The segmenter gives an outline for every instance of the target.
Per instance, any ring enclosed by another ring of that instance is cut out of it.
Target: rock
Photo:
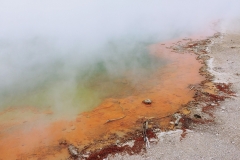
[[[176,113],[172,116],[174,116],[175,119],[176,117],[175,123],[174,121],[175,126],[177,126],[179,122],[182,117],[180,113]]]
[[[197,118],[201,118],[201,116],[197,114],[194,114],[194,117]]]
[[[175,123],[171,121],[170,124],[174,125]]]
[[[223,110],[227,109],[223,106],[220,108]]]
[[[117,146],[120,142],[120,140],[116,140],[116,144]]]
[[[185,115],[187,115],[191,113],[191,111],[189,109],[185,108],[183,110],[182,108],[182,113]]]
[[[77,148],[71,144],[68,146],[68,149],[71,156],[75,157],[78,156],[78,148]]]
[[[153,130],[154,133],[162,131],[158,128],[156,128],[154,129]]]
[[[90,156],[87,154],[83,154],[82,157],[84,158],[88,158]]]
[[[142,103],[147,104],[151,104],[153,102],[149,99],[146,99],[142,101]]]
[[[148,141],[153,142],[158,142],[158,139],[152,138]]]
[[[175,124],[176,129],[181,129],[182,127],[182,122],[179,122],[176,126]]]

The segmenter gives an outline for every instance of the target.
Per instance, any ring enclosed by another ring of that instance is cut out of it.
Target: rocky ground
[[[158,138],[158,142],[151,142],[151,148],[141,155],[131,155],[133,156],[117,154],[113,156],[109,155],[106,159],[110,160],[119,160],[123,159],[136,160],[144,159],[149,160],[155,160],[159,159],[163,160],[195,159],[216,159],[237,160],[240,156],[240,96],[239,98],[240,90],[240,36],[239,32],[228,32],[226,33],[222,33],[217,36],[210,37],[211,42],[207,46],[208,55],[211,58],[206,61],[207,63],[208,71],[214,76],[213,81],[215,83],[223,83],[228,84],[232,83],[231,89],[235,92],[235,96],[228,96],[230,97],[221,102],[212,110],[214,122],[207,123],[203,124],[191,125],[190,129],[185,132],[187,133],[183,139],[182,136],[183,130],[178,130],[167,132],[161,132],[157,134]]]

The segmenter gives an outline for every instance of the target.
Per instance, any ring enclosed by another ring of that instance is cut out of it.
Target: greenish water
[[[74,57],[72,58],[66,58],[58,56],[51,61],[40,65],[30,66],[30,68],[24,68],[24,74],[20,75],[9,87],[5,87],[1,92],[0,98],[1,100],[0,104],[2,109],[9,107],[17,107],[32,106],[41,109],[49,108],[56,113],[70,113],[77,114],[77,113],[90,110],[98,105],[106,98],[122,98],[134,94],[138,89],[140,85],[144,83],[148,77],[161,67],[167,63],[163,60],[155,57],[149,54],[146,48],[148,44],[140,44],[131,46],[127,45],[121,45],[111,44],[99,51],[99,54],[96,54],[89,59],[82,57],[82,59],[76,60],[74,55],[75,53],[70,53],[68,57]]]

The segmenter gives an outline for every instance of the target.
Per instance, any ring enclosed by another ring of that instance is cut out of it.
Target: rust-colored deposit
[[[196,59],[196,55],[188,53],[182,54],[176,53],[168,48],[176,42],[171,41],[163,44],[156,44],[149,47],[150,53],[157,58],[165,59],[168,63],[147,79],[147,82],[141,85],[139,91],[133,95],[120,99],[109,98],[104,100],[100,105],[91,111],[82,113],[70,120],[64,119],[58,120],[50,119],[53,114],[51,110],[47,111],[39,111],[30,107],[22,109],[14,108],[1,112],[0,130],[0,159],[63,159],[69,157],[65,143],[72,144],[83,150],[92,151],[103,147],[111,143],[116,143],[116,137],[121,139],[126,133],[130,133],[141,129],[141,124],[137,121],[155,118],[159,119],[159,127],[163,129],[168,127],[169,119],[161,119],[161,117],[166,117],[178,112],[182,105],[186,104],[191,100],[194,95],[194,91],[189,88],[189,86],[198,84],[205,79],[199,74],[199,70],[202,65]],[[147,105],[141,102],[145,99],[151,99],[153,104]],[[155,84],[150,89],[147,84]]]

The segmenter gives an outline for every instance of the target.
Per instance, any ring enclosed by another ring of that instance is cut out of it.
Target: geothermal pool
[[[198,73],[201,65],[196,59],[196,56],[190,53],[186,53],[182,54],[173,52],[169,47],[179,40],[149,45],[142,45],[135,48],[131,48],[127,50],[129,52],[118,52],[116,48],[108,50],[109,54],[116,54],[113,56],[106,54],[105,59],[97,59],[82,67],[74,65],[72,66],[65,61],[60,61],[56,64],[48,64],[48,67],[40,71],[35,67],[35,75],[40,77],[31,77],[32,72],[28,70],[26,74],[30,74],[19,81],[13,82],[14,86],[4,88],[4,93],[2,92],[0,119],[0,141],[1,159],[35,159],[40,158],[49,159],[64,158],[68,157],[67,149],[61,148],[58,143],[64,140],[81,148],[87,145],[103,138],[108,138],[115,134],[120,137],[131,131],[141,128],[136,122],[140,119],[162,118],[173,114],[181,108],[181,106],[192,100],[194,92],[189,89],[189,85],[194,84],[199,84],[204,78]],[[159,127],[166,130],[169,126],[169,119],[165,119],[159,122]],[[153,102],[151,105],[146,105],[141,102],[149,97]],[[99,143],[90,149],[100,148],[103,146]],[[70,70],[74,73],[69,74]]]
[[[122,137],[126,134],[141,129],[142,125],[141,121],[154,118],[159,120],[157,128],[169,129],[169,116],[178,111],[181,107],[192,99],[194,92],[188,86],[198,84],[204,79],[199,73],[199,68],[203,65],[196,60],[196,56],[190,53],[176,53],[168,47],[178,43],[184,43],[191,40],[182,40],[182,39],[202,31],[207,32],[208,28],[221,28],[221,22],[216,19],[229,19],[239,16],[239,4],[234,5],[226,1],[217,1],[213,3],[198,1],[191,3],[187,0],[174,2],[156,1],[149,2],[131,1],[75,1],[67,2],[59,0],[50,2],[46,0],[36,1],[2,1],[0,7],[0,136],[0,159],[66,159],[69,155],[66,146],[60,144],[66,141],[78,147],[80,150],[92,143],[89,151],[104,147],[103,139],[108,139],[107,143],[115,144],[117,140],[112,137]],[[154,102],[150,105],[146,105],[141,102],[149,98]]]

